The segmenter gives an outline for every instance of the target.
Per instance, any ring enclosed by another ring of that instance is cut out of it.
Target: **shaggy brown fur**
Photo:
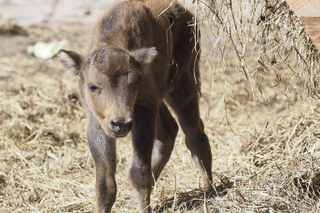
[[[194,28],[189,26],[193,20],[193,15],[180,4],[169,0],[133,0],[115,5],[110,11],[101,17],[94,27],[87,51],[84,56],[74,52],[61,50],[59,54],[62,64],[72,73],[80,76],[79,85],[81,97],[88,113],[88,141],[96,168],[96,192],[97,212],[110,212],[116,197],[116,184],[115,180],[116,162],[116,138],[126,136],[131,130],[132,134],[133,156],[129,174],[132,187],[135,193],[133,200],[138,203],[139,211],[150,212],[150,196],[153,183],[153,174],[156,181],[169,159],[173,148],[178,129],[178,125],[171,115],[164,101],[172,107],[186,136],[186,144],[199,171],[202,179],[203,187],[209,187],[212,180],[211,167],[211,153],[208,139],[204,131],[204,127],[199,115],[198,99],[199,85],[199,78],[198,55],[195,49],[200,50],[193,36]]]

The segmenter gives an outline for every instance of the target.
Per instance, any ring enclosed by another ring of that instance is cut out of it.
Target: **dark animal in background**
[[[88,120],[87,136],[90,149],[95,162],[96,174],[96,200],[97,212],[110,212],[116,197],[117,186],[115,181],[116,161],[116,138],[126,136],[131,130],[132,136],[133,155],[129,173],[131,185],[134,191],[133,201],[137,202],[139,210],[143,212],[150,212],[150,196],[152,187],[169,159],[173,149],[178,127],[176,122],[167,108],[166,103],[170,105],[176,114],[186,138],[186,144],[199,171],[203,187],[209,187],[212,180],[211,168],[212,156],[208,139],[204,131],[204,127],[199,115],[198,101],[200,89],[200,79],[198,57],[199,44],[195,42],[193,20],[193,14],[187,10],[180,3],[169,0],[133,0],[117,4],[96,23],[93,29],[86,54],[82,55],[71,51],[61,50],[59,54],[60,59],[65,68],[71,73],[80,76],[79,87],[82,101],[87,110]]]

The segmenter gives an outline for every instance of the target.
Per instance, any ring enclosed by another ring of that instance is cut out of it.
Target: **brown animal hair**
[[[150,212],[150,196],[153,184],[158,178],[171,155],[178,129],[178,125],[168,109],[167,104],[171,106],[178,118],[181,127],[186,137],[186,144],[199,171],[203,187],[210,187],[212,179],[211,168],[211,155],[210,146],[199,113],[198,103],[200,87],[199,56],[195,49],[199,50],[199,44],[195,42],[192,32],[195,28],[191,25],[194,16],[179,3],[168,0],[132,0],[117,4],[98,20],[93,29],[86,53],[82,55],[72,51],[60,50],[59,57],[64,67],[72,74],[79,76],[79,90],[82,101],[87,111],[88,121],[87,136],[90,149],[95,163],[96,173],[96,202],[97,212],[110,212],[116,197],[117,186],[115,181],[116,161],[116,138],[124,137],[131,131],[133,154],[129,171],[129,179],[134,192],[132,200],[138,204],[139,212]]]

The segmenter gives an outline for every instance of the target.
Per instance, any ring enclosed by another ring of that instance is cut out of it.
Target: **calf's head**
[[[103,44],[96,49],[86,58],[77,53],[70,51],[60,50],[59,54],[60,60],[66,69],[71,73],[80,76],[79,86],[82,98],[86,105],[97,119],[107,134],[116,137],[121,137],[126,136],[133,126],[133,113],[141,82],[144,76],[148,74],[149,67],[157,53],[155,47],[142,49],[132,52],[127,51],[107,44]]]

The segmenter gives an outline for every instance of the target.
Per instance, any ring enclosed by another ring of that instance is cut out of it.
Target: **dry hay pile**
[[[81,210],[94,211],[94,189],[93,163],[85,140],[85,114],[83,109],[80,105],[76,93],[76,79],[72,79],[62,71],[57,59],[43,61],[27,54],[25,48],[39,40],[47,42],[67,36],[78,38],[75,27],[68,27],[70,31],[63,29],[36,28],[27,28],[28,36],[24,34],[13,35],[8,33],[0,38],[3,42],[1,48],[6,54],[0,58],[1,69],[0,76],[0,126],[0,212],[67,212]],[[11,49],[7,50],[5,43],[11,43]],[[82,39],[70,42],[75,44],[84,40]],[[24,46],[24,51],[20,51],[20,46]],[[9,29],[6,24],[5,29]]]
[[[152,206],[156,212],[319,212],[320,175],[319,164],[320,134],[319,125],[320,111],[317,98],[319,67],[319,56],[299,21],[282,0],[212,0],[196,2],[197,23],[202,29],[202,87],[201,111],[210,141],[213,155],[214,189],[209,191],[199,190],[199,179],[189,153],[184,144],[183,134],[179,133],[171,159],[159,179],[152,195]],[[77,98],[77,78],[68,76],[63,70],[57,58],[46,60],[36,59],[20,50],[18,46],[31,44],[38,40],[48,41],[67,38],[71,41],[67,49],[84,50],[83,26],[66,25],[55,28],[31,28],[25,29],[5,27],[4,33],[0,37],[5,43],[10,41],[19,51],[11,51],[6,55],[1,54],[0,61],[0,212],[94,212],[94,167],[86,140],[86,122],[85,113]],[[113,212],[136,212],[136,207],[128,204],[132,194],[126,176],[131,151],[129,139],[123,139],[118,142],[117,178],[118,188],[117,200],[113,208]]]

